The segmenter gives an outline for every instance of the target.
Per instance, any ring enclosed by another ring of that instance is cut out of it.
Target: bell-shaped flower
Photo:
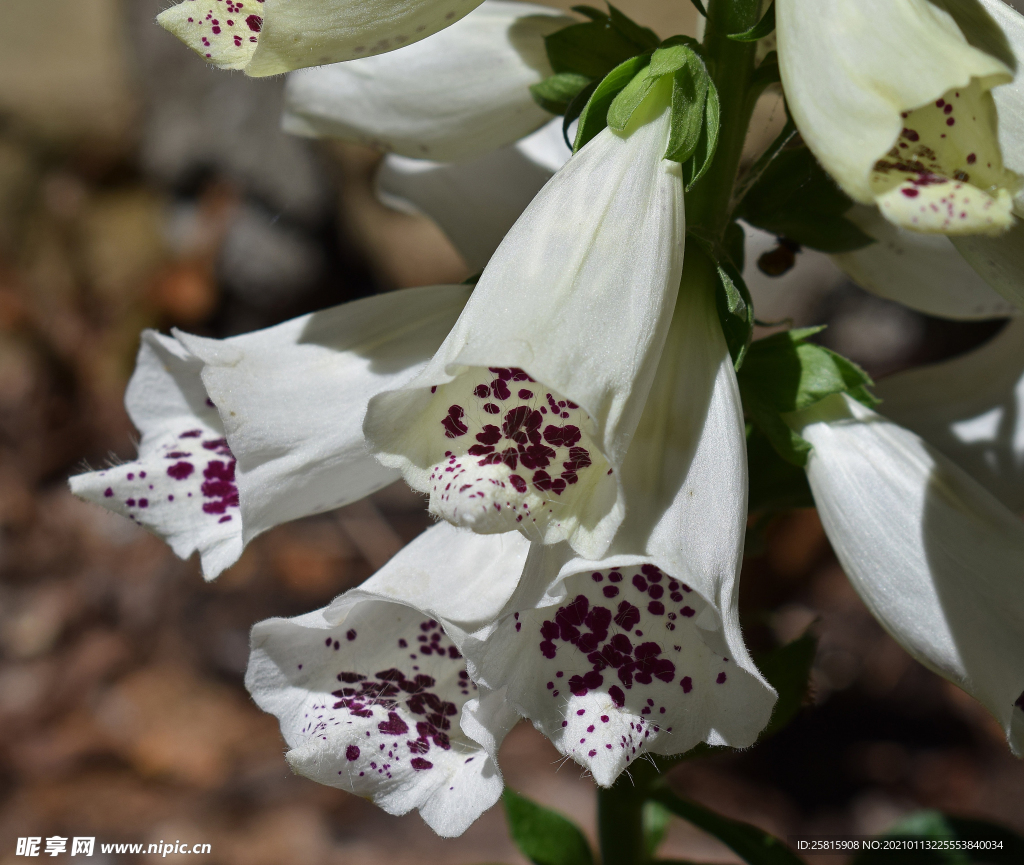
[[[745,527],[747,486],[743,416],[735,375],[707,283],[688,284],[685,275],[671,330],[651,394],[620,474],[631,505],[610,549],[598,561],[576,557],[566,544],[532,547],[523,578],[500,618],[462,644],[472,677],[483,686],[504,691],[509,702],[555,743],[560,752],[585,766],[600,785],[610,786],[624,769],[647,753],[680,754],[701,741],[743,747],[751,745],[770,717],[776,694],[756,670],[744,646],[737,613],[738,583]]]
[[[211,579],[237,560],[247,542],[275,524],[346,505],[396,480],[399,473],[381,466],[366,449],[361,427],[369,398],[383,390],[401,385],[416,375],[441,343],[471,292],[468,286],[434,286],[384,294],[307,315],[261,331],[217,341],[178,332],[175,338],[144,332],[135,371],[126,393],[126,408],[141,435],[137,460],[70,478],[72,493],[130,518],[166,540],[182,559],[199,550],[204,574]]]
[[[1021,185],[1018,176],[1003,165],[992,89],[1013,79],[1013,56],[1005,36],[990,18],[925,0],[818,0],[812,3],[776,0],[779,64],[788,106],[800,133],[821,164],[855,201],[877,205],[888,220],[911,230],[955,235],[1000,233],[1012,224],[1012,198]]]
[[[618,474],[652,382],[670,322],[682,268],[684,216],[680,165],[662,159],[669,137],[669,92],[661,83],[636,110],[623,134],[606,128],[575,155],[536,196],[490,260],[457,324],[423,372],[407,385],[372,399],[363,430],[382,463],[399,468],[412,488],[429,493],[432,514],[484,533],[521,529],[529,539],[552,544],[566,539],[582,555],[595,559],[605,552],[626,510]]]
[[[1020,309],[1024,309],[1024,228],[1019,220],[1024,214],[1024,190],[1018,192],[1014,200],[1014,212],[1018,218],[1014,227],[999,237],[975,236],[957,237],[953,239],[958,249],[971,265],[998,291]],[[996,88],[993,93],[999,115],[999,140],[1007,166],[1018,173],[1024,174],[1024,16],[1000,0],[982,0],[987,10],[1005,33],[1017,60],[1018,74],[1012,84]]]
[[[989,319],[1017,314],[1017,307],[990,286],[964,258],[950,239],[940,234],[925,234],[899,227],[885,219],[875,207],[856,205],[844,215],[877,241],[858,250],[831,255],[838,267],[859,285],[872,293],[933,316],[962,320]]]
[[[354,0],[184,0],[158,14],[156,21],[211,64],[223,69],[237,69],[255,77],[275,75],[301,68],[352,60],[392,51],[422,40],[453,24],[480,5],[480,0],[380,0],[374,3],[361,3]]]
[[[806,471],[824,528],[849,579],[875,617],[914,658],[974,696],[998,719],[1015,754],[1024,754],[1024,524],[962,469],[915,434],[891,422],[844,395],[833,395],[791,417],[790,425],[812,445]]]
[[[572,154],[563,137],[561,120],[557,119],[519,140],[468,162],[444,163],[389,154],[382,163],[376,177],[378,196],[390,206],[427,215],[442,229],[474,273],[481,271],[505,236],[536,194]]]
[[[551,115],[536,104],[528,88],[551,74],[543,37],[574,22],[548,7],[505,0],[487,0],[456,24],[433,37],[393,53],[291,73],[287,81],[284,130],[305,136],[343,138],[415,158],[449,161],[469,160],[522,138],[551,119]]]
[[[1024,321],[1018,318],[1009,322],[999,334],[978,349],[942,362],[905,371],[883,379],[875,388],[887,417],[916,433],[956,463],[1014,512],[1024,512]]]
[[[370,798],[390,814],[403,814],[415,808],[438,835],[457,836],[500,797],[504,785],[496,761],[497,748],[518,717],[500,694],[481,689],[470,679],[458,645],[460,629],[474,630],[498,613],[519,579],[529,545],[520,535],[480,536],[442,524],[422,534],[358,589],[347,592],[324,609],[291,619],[270,619],[254,626],[246,685],[259,707],[278,717],[288,748],[287,759],[294,771],[315,781]]]

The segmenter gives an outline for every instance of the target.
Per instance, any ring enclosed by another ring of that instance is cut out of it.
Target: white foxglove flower
[[[387,205],[424,214],[439,225],[474,273],[482,270],[504,237],[534,197],[572,153],[562,137],[562,120],[556,119],[516,142],[468,162],[442,163],[388,154],[377,173],[378,194]]]
[[[877,295],[933,316],[963,320],[986,319],[1017,314],[1017,307],[993,289],[963,257],[948,237],[938,234],[925,234],[901,228],[882,217],[877,208],[856,205],[844,215],[877,241],[856,251],[832,255],[833,260],[857,284]]]
[[[1024,16],[1000,0],[982,0],[986,8],[1005,33],[1017,60],[1018,75],[1012,84],[996,88],[993,93],[999,114],[999,140],[1007,166],[1019,174],[1024,174]],[[1017,225],[1000,237],[971,236],[955,238],[954,242],[961,253],[991,285],[1019,308],[1024,309],[1024,229],[1018,220]],[[1014,202],[1014,212],[1019,218],[1024,216],[1024,190],[1018,192]]]
[[[287,760],[296,772],[319,782],[370,798],[390,814],[403,814],[415,808],[434,831],[445,837],[458,836],[502,795],[503,784],[495,756],[505,734],[518,719],[501,695],[476,688],[451,633],[479,627],[499,611],[518,581],[529,545],[518,533],[486,537],[440,525],[421,535],[358,589],[347,592],[324,609],[292,619],[270,619],[254,626],[246,685],[259,707],[277,716],[288,747]]]
[[[896,224],[917,231],[950,234],[997,234],[1012,225],[1012,197],[1019,187],[1019,177],[1004,166],[997,133],[997,113],[990,90],[1013,79],[1012,70],[1001,60],[971,45],[950,13],[929,0],[777,0],[776,9],[779,62],[787,104],[801,134],[821,164],[853,199],[864,204],[877,204],[885,217]]]
[[[845,395],[834,395],[795,415],[790,424],[813,445],[806,471],[825,530],[849,579],[878,621],[917,660],[967,691],[988,708],[1003,726],[1013,753],[1024,754],[1024,524],[963,470],[911,432],[883,418]]]
[[[624,134],[605,129],[567,163],[534,199],[493,256],[456,326],[423,372],[405,388],[380,395],[371,402],[364,429],[379,459],[398,469],[413,488],[430,494],[430,512],[479,532],[501,532],[516,528],[544,544],[567,540],[581,554],[594,559],[604,553],[625,512],[618,473],[647,396],[670,322],[682,268],[684,216],[680,165],[662,159],[669,136],[668,84],[661,84],[637,110]]]
[[[943,362],[913,369],[890,376],[878,383],[875,393],[882,399],[886,416],[916,433],[963,468],[1009,508],[1018,513],[1024,512],[1024,321],[1017,319],[1008,323],[998,335],[978,349]]]
[[[734,370],[706,282],[688,285],[685,277],[671,330],[648,403],[621,472],[631,506],[608,554],[597,561],[575,557],[567,545],[533,546],[517,591],[496,622],[467,639],[463,646],[471,674],[481,684],[504,691],[509,702],[555,743],[556,747],[588,769],[599,784],[609,787],[623,770],[645,753],[680,754],[701,741],[743,747],[751,745],[770,717],[776,694],[756,670],[744,647],[737,614],[738,586],[745,526],[747,485],[743,418]]]
[[[478,6],[481,0],[379,0],[373,3],[361,3],[354,0],[184,0],[157,15],[158,23],[215,66],[224,69],[239,69],[254,77],[274,75],[300,68],[340,62],[392,51],[425,38],[453,24]]]
[[[551,115],[536,104],[528,88],[551,74],[543,37],[575,22],[548,7],[505,0],[487,0],[465,18],[436,36],[394,53],[292,73],[288,79],[283,124],[285,131],[306,136],[343,138],[415,158],[448,161],[472,159],[527,135],[551,119]]]
[[[177,333],[177,339],[145,331],[136,369],[126,393],[126,409],[142,436],[136,461],[72,477],[73,493],[129,517],[165,539],[182,559],[199,550],[204,574],[210,580],[237,560],[248,541],[276,524],[346,505],[396,480],[399,474],[380,465],[366,450],[361,428],[368,400],[376,393],[408,382],[433,354],[456,319],[471,290],[465,286],[437,286],[383,294],[291,320],[275,327],[219,341]]]

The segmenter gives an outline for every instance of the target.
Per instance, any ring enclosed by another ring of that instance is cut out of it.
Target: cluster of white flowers
[[[574,22],[548,8],[498,0],[336,0],[183,0],[159,20],[216,65],[261,75],[332,62],[290,74],[285,125],[292,132],[374,143],[387,150],[380,185],[435,218],[481,275],[475,286],[432,286],[382,294],[226,340],[146,331],[125,402],[142,436],[137,461],[71,478],[72,490],[160,534],[183,558],[198,550],[208,580],[236,561],[248,541],[279,523],[349,504],[400,478],[425,495],[438,522],[363,584],[313,614],[256,624],[246,685],[259,705],[279,718],[293,769],[320,782],[368,796],[392,814],[417,809],[438,834],[460,835],[502,792],[495,752],[513,723],[524,716],[606,787],[645,752],[676,755],[701,742],[746,748],[768,723],[776,696],[744,648],[737,608],[748,489],[744,405],[714,296],[715,268],[687,235],[681,165],[663,158],[673,130],[670,82],[653,79],[622,129],[604,128],[570,158],[560,125],[531,99],[529,88],[551,75],[543,38]],[[931,0],[776,0],[778,63],[789,110],[804,142],[856,205],[849,217],[878,242],[834,257],[865,288],[948,318],[1011,316],[1024,304],[1024,253],[1015,216],[1024,216],[1024,95],[1015,80],[1015,52],[1024,52],[1024,19],[996,0],[965,13]],[[810,448],[805,470],[826,531],[850,580],[882,624],[915,658],[971,693],[997,717],[1015,754],[1024,750],[1024,524],[1024,348],[1019,317],[991,342],[964,357],[890,377],[878,389],[887,419],[841,391],[804,402],[781,418]]]

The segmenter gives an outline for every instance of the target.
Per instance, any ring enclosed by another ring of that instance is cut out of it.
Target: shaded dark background
[[[0,865],[14,862],[17,836],[96,835],[99,842],[211,842],[210,862],[227,863],[524,862],[507,839],[500,808],[490,811],[458,841],[437,840],[415,814],[393,819],[363,800],[290,775],[275,720],[257,710],[242,687],[249,627],[263,617],[304,613],[358,583],[428,524],[421,499],[398,485],[341,511],[278,527],[253,543],[239,562],[212,585],[138,526],[71,498],[64,483],[71,472],[134,456],[134,433],[121,403],[142,327],[177,327],[218,337],[255,329],[307,311],[395,287],[462,280],[468,268],[428,220],[386,209],[372,197],[371,176],[379,156],[359,147],[301,141],[278,132],[282,80],[255,80],[212,70],[151,22],[163,4],[149,0],[5,0],[0,31]],[[1009,755],[1000,729],[977,703],[914,663],[875,623],[848,585],[811,510],[777,519],[744,575],[743,617],[754,646],[788,641],[810,626],[821,637],[810,702],[786,732],[747,753],[698,760],[676,769],[672,780],[681,793],[779,834],[834,832],[874,833],[921,806],[992,819],[1024,832],[1024,767]],[[807,260],[798,279],[760,288],[759,309],[793,314],[799,323],[828,320],[828,342],[879,375],[966,349],[993,331],[994,324],[957,325],[919,316],[859,291],[822,260]],[[594,836],[593,784],[525,723],[507,741],[501,757],[511,786],[576,818]],[[621,6],[663,35],[694,30],[694,12],[686,0],[638,0]],[[726,848],[676,821],[663,853],[704,862],[737,862]],[[777,106],[765,103],[752,134],[752,148],[778,123]]]

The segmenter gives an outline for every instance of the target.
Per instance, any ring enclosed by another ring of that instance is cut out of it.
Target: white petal
[[[1024,752],[1020,714],[1024,706],[1024,525],[960,468],[909,431],[899,427],[847,397],[832,396],[802,413],[796,427],[813,446],[806,470],[825,530],[851,582],[878,620],[910,654],[981,701],[1003,725],[1014,753]]]
[[[1018,219],[1015,225],[1000,237],[974,236],[952,238],[953,243],[964,258],[982,277],[988,284],[1019,309],[1024,310],[1024,224]]]
[[[668,134],[667,93],[660,91],[634,115],[635,124],[622,136],[606,128],[566,164],[533,201],[491,259],[456,326],[422,374],[405,389],[373,398],[364,430],[383,463],[400,468],[411,487],[431,494],[431,512],[478,531],[493,532],[517,528],[546,543],[567,539],[583,556],[601,556],[623,516],[616,474],[640,416],[667,333],[681,271],[684,229],[683,196],[679,165],[662,160]],[[549,424],[557,412],[561,426]]]
[[[879,382],[875,392],[883,401],[883,409],[889,418],[916,433],[955,462],[1014,512],[1024,512],[1024,320],[1013,320],[992,340],[976,350],[943,362],[895,374]]]
[[[954,243],[963,256],[991,286],[1019,309],[1024,309],[1024,230],[1018,218],[1024,216],[1024,189],[1020,189],[1013,205],[1019,222],[1011,230],[998,237],[975,236],[954,238]],[[1024,174],[1024,16],[1000,0],[981,0],[1004,32],[1017,59],[1017,74],[1013,82],[993,89],[993,95],[999,114],[999,141],[1007,167],[1020,174]]]
[[[996,112],[990,89],[1013,78],[1003,62],[969,45],[950,14],[928,0],[818,0],[814,3],[780,0],[776,5],[780,68],[789,108],[802,136],[823,166],[857,202],[878,204],[887,219],[914,230],[952,234],[997,233],[1012,224],[1011,195],[1020,186],[1015,175],[1003,168],[997,136]]]
[[[351,503],[397,479],[397,473],[380,465],[367,450],[361,429],[367,403],[377,393],[406,383],[419,371],[453,325],[471,290],[467,285],[426,287],[382,294],[301,317],[267,329],[221,341],[179,334],[178,338],[204,363],[203,380],[223,419],[225,434],[236,458],[244,542],[277,524]]]
[[[388,52],[423,39],[453,24],[479,5],[480,0],[378,0],[372,4],[355,0],[264,0],[222,3],[218,0],[185,0],[157,15],[158,23],[211,63],[223,69],[240,69],[255,77],[274,75],[305,67],[336,63]]]
[[[272,619],[255,626],[246,684],[259,706],[279,718],[294,770],[317,781],[370,797],[387,812],[399,815],[417,807],[425,821],[442,836],[458,836],[501,795],[502,782],[496,761],[497,750],[518,717],[501,694],[478,688],[470,679],[447,620],[438,621],[440,610],[466,628],[491,619],[505,604],[518,582],[529,544],[518,535],[481,537],[442,524],[417,538],[360,588],[344,594],[327,608],[292,620]]]
[[[837,265],[859,285],[877,295],[930,315],[961,320],[983,319],[1012,315],[1017,309],[988,285],[985,281],[964,259],[950,238],[942,235],[914,232],[901,228],[882,217],[877,208],[856,205],[844,215],[877,241],[856,251],[831,256]]]
[[[377,177],[378,188],[387,204],[399,199],[403,205],[429,216],[440,226],[473,271],[482,269],[505,236],[533,198],[572,153],[562,138],[562,122],[558,118],[521,140],[466,163],[441,163],[390,154],[384,160]]]
[[[200,378],[201,363],[174,340],[152,331],[144,331],[134,374],[128,386],[125,400],[130,418],[141,433],[138,458],[132,462],[70,478],[71,492],[129,518],[165,539],[179,557],[187,558],[198,549],[204,572],[210,579],[236,560],[243,550],[234,459],[227,445],[219,415],[208,398]]]
[[[179,333],[176,340],[147,331],[126,399],[130,415],[142,434],[139,461],[72,478],[72,492],[130,517],[166,539],[183,559],[199,548],[205,577],[212,579],[236,560],[247,542],[279,523],[350,504],[398,479],[398,473],[381,465],[368,451],[361,430],[367,402],[376,392],[405,383],[420,370],[452,327],[470,292],[469,286],[432,286],[388,293],[345,304],[246,335],[218,341]]]
[[[511,596],[520,578],[531,545],[517,531],[496,535],[482,535],[441,523],[423,533],[399,552],[358,589],[340,598],[328,610],[328,617],[355,598],[375,598],[409,604],[442,622],[450,637],[460,646],[464,634],[478,631],[493,622]]]
[[[735,376],[706,284],[687,284],[686,277],[652,393],[622,470],[623,485],[632,496],[626,518],[607,557],[595,562],[573,557],[565,545],[533,548],[521,583],[498,624],[472,635],[463,646],[472,675],[490,688],[506,688],[507,699],[561,750],[591,771],[598,783],[607,786],[646,750],[662,754],[682,753],[701,741],[743,747],[751,745],[770,717],[776,694],[755,669],[744,646],[738,618],[738,581],[744,534],[747,490],[743,420]]]
[[[390,54],[296,72],[288,77],[284,130],[308,136],[343,138],[415,158],[454,161],[472,159],[526,135],[551,119],[551,115],[536,104],[527,88],[551,74],[542,37],[574,22],[549,7],[502,0],[487,0],[465,18],[434,37]]]

